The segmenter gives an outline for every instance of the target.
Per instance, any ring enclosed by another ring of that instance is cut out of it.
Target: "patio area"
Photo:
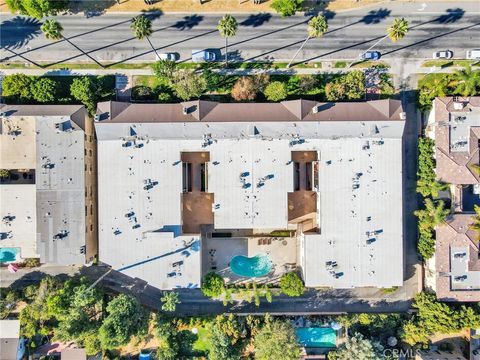
[[[203,270],[205,274],[211,271],[215,271],[224,278],[227,283],[238,283],[250,281],[254,278],[241,277],[233,273],[230,268],[230,262],[233,257],[241,255],[241,256],[252,257],[261,254],[267,255],[272,263],[272,270],[268,275],[260,278],[256,278],[257,282],[270,282],[279,278],[283,273],[295,269],[297,265],[297,238],[271,237],[239,237],[237,238],[211,238],[204,240],[204,247],[203,258],[204,266]]]

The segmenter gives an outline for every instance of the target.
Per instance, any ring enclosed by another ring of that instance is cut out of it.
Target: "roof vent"
[[[100,115],[95,115],[94,117],[94,121],[100,121]]]
[[[187,107],[183,107],[183,115],[188,115],[189,111],[189,108]]]
[[[462,110],[464,106],[462,102],[461,102],[456,99],[454,99],[458,101],[454,101],[453,105],[455,110]]]
[[[312,109],[312,113],[316,114],[317,113],[320,111],[320,107],[318,106],[314,106]]]
[[[400,114],[400,118],[401,120],[405,120],[406,118],[406,112],[401,112]]]

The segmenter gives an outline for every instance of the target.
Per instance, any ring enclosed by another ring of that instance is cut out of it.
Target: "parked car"
[[[206,50],[192,50],[192,61],[195,62],[212,62],[216,61],[216,56],[214,52]]]
[[[377,51],[367,51],[361,55],[361,58],[364,60],[376,60],[380,59],[381,55],[381,53]]]
[[[157,55],[156,56],[156,61],[162,60],[177,61],[180,57],[178,53],[168,52],[170,53],[161,53]]]
[[[475,60],[476,59],[480,59],[480,49],[471,49],[466,52],[466,57],[467,59],[471,59]]]
[[[433,53],[433,59],[451,59],[453,56],[453,52],[449,50],[441,50],[443,51],[438,51]]]

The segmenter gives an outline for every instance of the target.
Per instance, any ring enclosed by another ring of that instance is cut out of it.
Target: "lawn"
[[[435,66],[438,67],[442,67],[459,66],[464,67],[469,65],[474,66],[480,66],[480,64],[478,61],[468,60],[428,60],[428,61],[423,62],[422,67],[431,67]]]
[[[200,352],[207,353],[210,349],[210,331],[208,330],[204,327],[197,327],[198,331],[197,336],[198,336],[197,340],[193,343],[193,345],[192,349],[196,352]]]

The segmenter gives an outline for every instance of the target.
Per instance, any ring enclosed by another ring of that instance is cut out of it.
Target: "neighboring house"
[[[447,224],[436,228],[436,251],[435,255],[436,279],[436,291],[438,298],[447,301],[480,301],[480,270],[479,233],[470,228],[473,223],[474,207],[480,204],[480,161],[479,156],[480,134],[480,97],[443,97],[434,99],[433,108],[428,121],[427,134],[435,140],[436,174],[439,181],[452,184],[452,202],[454,214],[447,219]]]
[[[20,324],[20,320],[0,320],[0,360],[14,360],[21,359],[25,351],[23,343],[19,340]]]
[[[0,105],[0,169],[9,171],[9,176],[0,180],[0,237],[0,262],[18,262],[30,258],[39,258],[41,263],[53,263],[65,265],[84,264],[92,261],[97,252],[96,237],[95,170],[93,120],[88,120],[85,108],[80,105]]]
[[[99,104],[95,124],[98,142],[99,222],[99,260],[130,276],[140,278],[161,289],[199,287],[203,275],[214,270],[230,282],[246,281],[253,275],[260,281],[274,281],[284,272],[300,268],[307,286],[326,286],[344,288],[371,286],[388,288],[403,285],[402,144],[405,117],[399,100],[385,100],[357,103],[318,103],[313,101],[297,100],[278,103],[223,103],[196,101],[174,104],[137,104],[106,102]],[[256,259],[234,258],[239,255]]]

